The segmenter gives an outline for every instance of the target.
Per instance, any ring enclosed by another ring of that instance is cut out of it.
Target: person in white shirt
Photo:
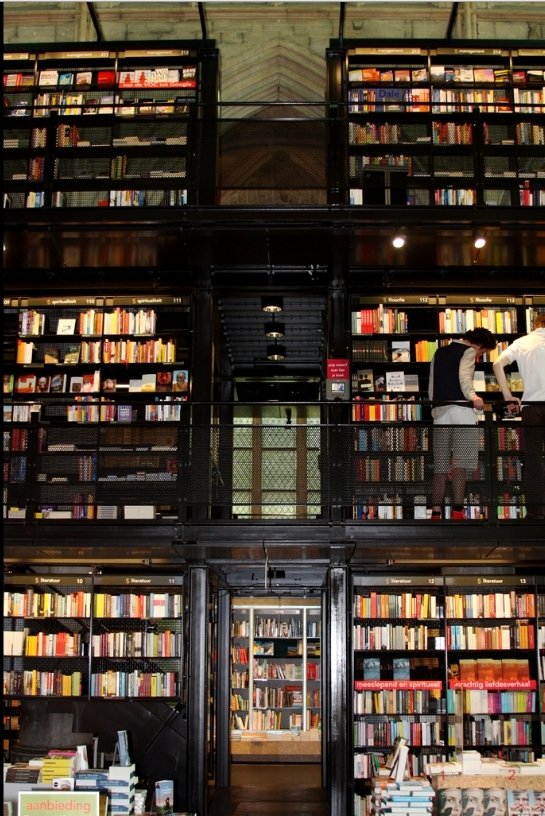
[[[516,340],[503,351],[493,365],[494,372],[504,398],[509,404],[509,410],[513,413],[521,412],[523,446],[525,459],[523,477],[523,483],[528,519],[545,519],[545,461],[544,457],[545,437],[545,313],[539,313],[535,318],[533,331]],[[512,395],[504,369],[512,363],[516,363],[524,385],[522,399]]]

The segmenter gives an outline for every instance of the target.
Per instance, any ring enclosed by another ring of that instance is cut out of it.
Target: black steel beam
[[[96,4],[93,2],[87,2],[87,6],[95,31],[98,43],[104,41],[104,34],[96,8]]]

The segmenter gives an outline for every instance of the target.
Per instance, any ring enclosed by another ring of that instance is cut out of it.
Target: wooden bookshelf
[[[321,625],[320,605],[307,599],[265,599],[257,601],[250,599],[237,599],[233,602],[231,640],[231,750],[234,758],[250,760],[253,755],[263,762],[272,757],[277,761],[282,754],[311,756],[313,761],[320,755],[321,703],[321,657],[320,653]]]

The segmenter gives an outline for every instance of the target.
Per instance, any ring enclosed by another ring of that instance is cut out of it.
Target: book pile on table
[[[432,812],[435,792],[430,783],[424,779],[414,779],[398,782],[388,782],[376,779],[372,796],[372,812],[377,816],[429,816]]]

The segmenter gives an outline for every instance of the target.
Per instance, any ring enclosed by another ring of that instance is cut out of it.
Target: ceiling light
[[[268,313],[277,313],[283,310],[283,300],[282,296],[271,295],[267,295],[262,297],[262,310]]]
[[[276,343],[267,346],[267,359],[273,361],[279,361],[285,359],[286,355],[286,349],[284,345],[281,345]]]
[[[480,249],[484,247],[486,244],[486,239],[483,234],[479,232],[475,234],[474,241],[474,246],[476,249]]]
[[[397,249],[401,248],[405,245],[406,239],[404,233],[399,232],[394,235],[392,241],[392,245]]]
[[[280,338],[284,336],[285,332],[285,324],[282,322],[275,322],[274,319],[265,323],[264,333],[266,337],[273,338]]]

